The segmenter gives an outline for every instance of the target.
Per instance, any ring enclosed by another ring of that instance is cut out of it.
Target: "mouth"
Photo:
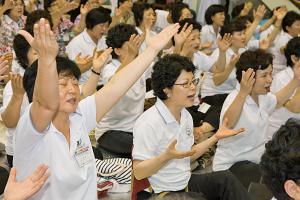
[[[270,86],[266,86],[265,89],[267,92],[270,92]]]
[[[67,102],[73,105],[76,105],[77,101],[76,98],[69,98],[71,99],[67,100]]]
[[[195,92],[194,94],[190,95],[187,96],[188,99],[193,100],[194,100],[195,96]]]

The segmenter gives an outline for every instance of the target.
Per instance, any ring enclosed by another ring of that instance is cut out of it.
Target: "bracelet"
[[[97,72],[92,69],[91,68],[91,72],[99,76],[100,76],[100,72]]]

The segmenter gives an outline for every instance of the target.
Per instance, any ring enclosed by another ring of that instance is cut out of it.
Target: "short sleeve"
[[[111,65],[113,64],[107,64],[103,69],[101,75],[101,80],[102,80],[105,85],[115,73],[117,69],[113,66]]]
[[[277,104],[277,99],[275,95],[272,93],[270,92],[266,95],[265,96],[263,102],[263,109],[265,109],[268,114],[272,114],[272,111],[273,113],[275,109]]]
[[[97,125],[96,116],[96,100],[95,95],[91,95],[91,96],[84,98],[86,99],[81,100],[78,106],[79,111],[82,115],[88,132],[92,131]]]

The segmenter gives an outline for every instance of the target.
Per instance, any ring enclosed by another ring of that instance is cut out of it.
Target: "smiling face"
[[[23,1],[19,0],[15,1],[13,2],[15,2],[15,6],[10,10],[9,15],[10,17],[14,19],[18,19],[20,17],[24,14],[24,5]]]
[[[78,80],[73,76],[68,75],[64,75],[64,73],[60,73],[59,76],[59,97],[60,99],[59,112],[67,113],[69,114],[75,112],[80,98],[80,94]]]
[[[266,69],[262,70],[257,70],[255,73],[255,82],[253,86],[252,93],[257,95],[261,95],[266,94],[269,92],[270,92],[270,87],[273,79],[272,78],[272,68],[273,70],[271,63]]]
[[[189,107],[193,106],[194,102],[194,98],[196,93],[196,86],[192,83],[191,83],[195,78],[193,73],[191,72],[187,72],[183,70],[180,75],[174,83],[178,85],[172,85],[174,86],[170,89],[165,89],[165,93],[169,96],[168,100],[173,102],[178,107]]]

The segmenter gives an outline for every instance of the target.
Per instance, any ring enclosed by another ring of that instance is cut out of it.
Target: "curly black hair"
[[[272,192],[274,196],[277,200],[289,200],[291,199],[285,190],[284,185],[287,180],[292,180],[300,186],[300,120],[293,118],[291,118],[283,125],[280,128],[274,135],[271,141],[270,141],[265,145],[266,149],[261,159],[260,165],[264,182],[267,186]]]
[[[167,96],[163,90],[166,88],[172,88],[175,82],[180,75],[183,70],[187,72],[192,72],[193,74],[196,68],[190,59],[179,55],[174,54],[172,55],[167,55],[160,59],[155,63],[153,67],[152,78],[152,86],[154,93],[154,95],[161,99],[162,100],[166,100]]]
[[[285,51],[285,56],[287,61],[287,65],[291,67],[293,67],[293,65],[294,65],[292,61],[291,56],[294,55],[298,58],[300,58],[300,37],[295,37],[290,40],[289,41],[287,44],[284,53]]]
[[[241,55],[237,63],[236,64],[236,79],[240,82],[242,78],[242,73],[243,71],[247,71],[250,68],[252,68],[255,73],[258,70],[263,70],[269,67],[270,64],[272,64],[273,58],[272,54],[266,52],[262,50],[258,49],[259,50],[248,50],[241,54]]]
[[[26,20],[25,27],[24,29],[28,32],[32,34],[33,34],[33,30],[34,24],[38,22],[41,18],[43,18],[48,21],[51,28],[52,30],[53,24],[52,18],[48,11],[44,10],[35,10],[28,15]]]
[[[137,35],[138,33],[135,27],[135,26],[127,24],[121,23],[122,24],[117,24],[117,25],[109,29],[108,32],[106,40],[106,43],[108,47],[112,47],[113,48],[112,57],[113,58],[117,59],[118,57],[114,50],[116,48],[121,48],[126,41],[129,41],[131,35],[135,34]]]

